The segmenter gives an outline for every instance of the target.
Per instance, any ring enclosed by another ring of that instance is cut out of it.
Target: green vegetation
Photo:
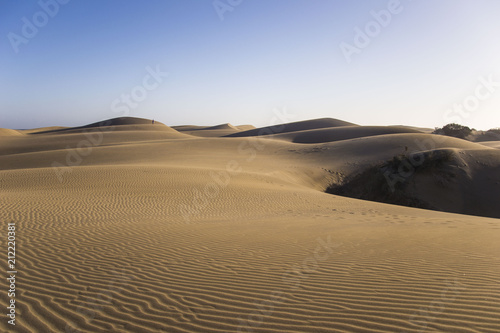
[[[442,128],[436,128],[433,134],[439,134],[458,138],[462,139],[466,139],[472,132],[474,129],[469,128],[469,127],[454,123],[451,123],[446,125]]]
[[[367,200],[420,208],[433,209],[431,205],[419,199],[409,191],[409,187],[415,174],[433,174],[443,181],[447,181],[454,177],[453,173],[448,171],[447,165],[451,164],[454,159],[452,150],[434,150],[423,153],[419,153],[408,155],[402,154],[394,156],[392,159],[384,163],[370,167],[361,173],[352,177],[341,184],[332,184],[326,189],[326,193]]]

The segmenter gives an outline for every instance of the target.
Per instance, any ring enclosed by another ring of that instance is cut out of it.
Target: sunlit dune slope
[[[0,136],[17,136],[22,135],[19,131],[10,129],[0,128]]]

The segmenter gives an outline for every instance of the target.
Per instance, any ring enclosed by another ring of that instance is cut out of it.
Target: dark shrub
[[[443,128],[436,128],[433,134],[443,134],[449,136],[458,138],[463,139],[467,138],[472,132],[472,129],[466,126],[454,123],[453,123],[445,125]]]

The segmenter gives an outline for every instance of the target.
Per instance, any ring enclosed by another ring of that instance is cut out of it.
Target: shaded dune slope
[[[391,160],[365,168],[362,172],[353,174],[340,182],[332,184],[326,191],[330,193],[361,199],[456,213],[500,218],[500,211],[496,203],[500,195],[500,153],[496,150],[482,150],[436,149],[428,151],[396,156]]]

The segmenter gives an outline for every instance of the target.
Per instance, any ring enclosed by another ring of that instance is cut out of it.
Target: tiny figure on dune
[[[152,120],[152,124],[154,125],[155,124],[155,120],[153,118]]]

